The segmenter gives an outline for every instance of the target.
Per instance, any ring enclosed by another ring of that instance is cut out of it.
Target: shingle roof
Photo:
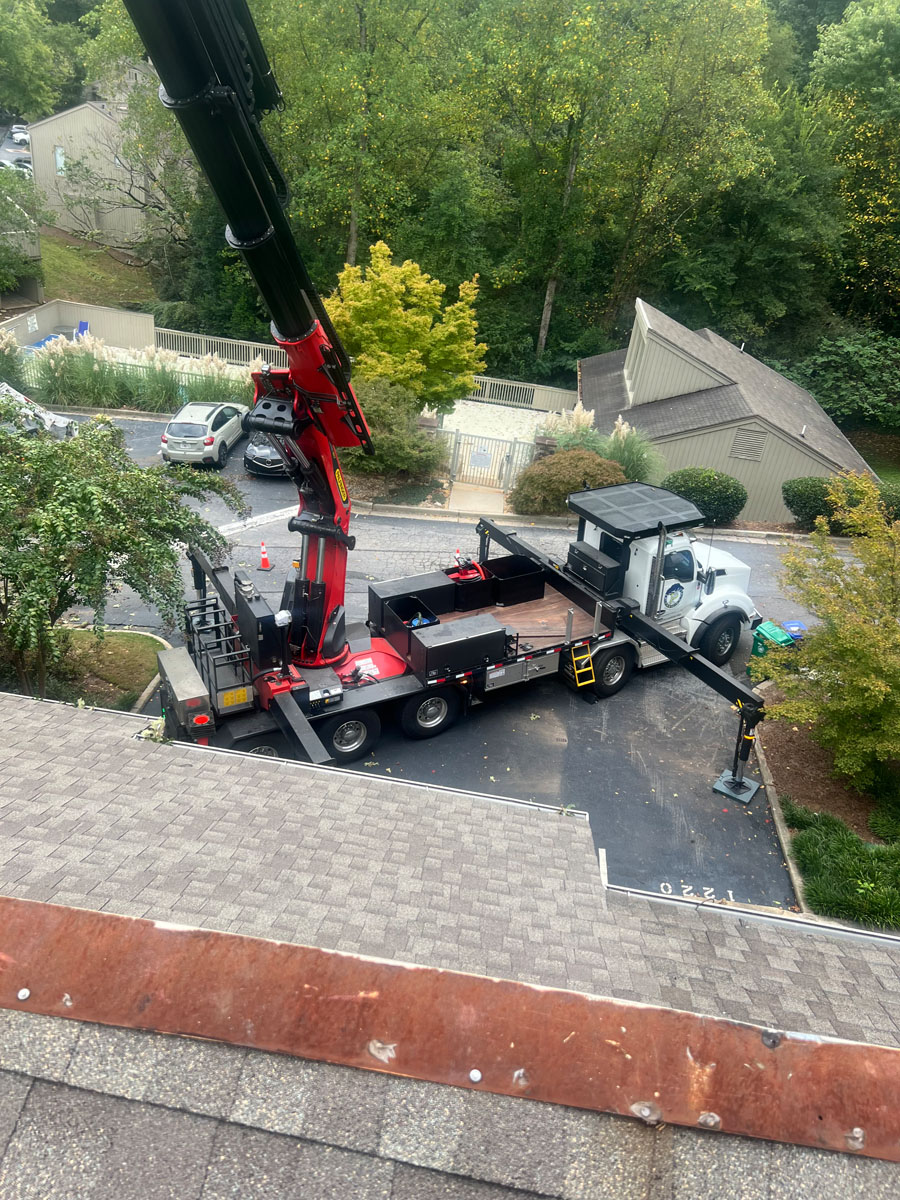
[[[0,695],[0,889],[12,895],[269,937],[585,991],[821,1034],[900,1046],[900,942],[742,912],[643,898],[604,888],[587,824],[552,812],[368,776],[135,739],[143,720]],[[0,1010],[0,1116],[0,1195],[87,1195],[118,1200],[159,1196],[452,1197],[491,1199],[520,1194],[569,1198],[725,1196],[722,1179],[746,1181],[770,1197],[835,1194],[893,1195],[897,1169],[878,1162],[683,1130],[650,1130],[627,1120],[206,1043]],[[153,1191],[146,1182],[147,1163],[160,1164]]]
[[[732,381],[712,388],[629,407],[623,372],[626,350],[621,350],[584,359],[579,363],[579,384],[582,403],[595,412],[595,424],[601,431],[610,429],[619,414],[653,439],[676,436],[735,421],[760,418],[792,440],[827,459],[836,469],[866,471],[870,468],[809,392],[706,328],[694,332],[641,301],[652,333]]]

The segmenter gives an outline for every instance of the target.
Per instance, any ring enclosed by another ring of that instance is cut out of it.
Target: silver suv
[[[225,466],[229,451],[244,437],[240,419],[249,411],[247,406],[239,404],[187,404],[174,416],[161,436],[161,456],[165,462],[217,465],[220,469]]]

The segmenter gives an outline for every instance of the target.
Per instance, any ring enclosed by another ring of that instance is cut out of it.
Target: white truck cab
[[[569,506],[579,517],[578,538],[570,547],[566,571],[579,577],[606,598],[630,600],[646,615],[663,624],[670,633],[683,639],[719,667],[734,654],[743,628],[755,628],[762,619],[749,596],[750,567],[731,554],[690,537],[689,530],[705,523],[703,514],[689,501],[651,485],[628,484],[570,495]],[[633,644],[636,660],[638,668],[666,660],[663,654],[618,630],[615,642]]]

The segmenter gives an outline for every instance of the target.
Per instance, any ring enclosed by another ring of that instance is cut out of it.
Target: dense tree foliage
[[[285,111],[267,116],[263,126],[291,185],[290,219],[317,286],[330,295],[345,264],[356,266],[368,247],[381,241],[446,285],[451,303],[474,275],[480,278],[475,310],[489,371],[571,384],[577,358],[621,345],[631,325],[634,297],[642,295],[690,325],[707,324],[758,352],[787,361],[811,353],[819,337],[853,335],[866,326],[894,335],[900,313],[900,123],[900,0],[597,0],[435,0],[359,0],[350,8],[341,0],[250,0],[286,100]],[[180,135],[147,87],[132,98],[128,149],[153,182],[146,247],[168,319],[199,329],[257,337],[266,323],[245,270],[221,242],[221,215],[201,186]],[[82,22],[92,37],[89,69],[114,73],[141,51],[120,0],[103,0]],[[89,6],[88,0],[20,1],[52,21]]]
[[[25,436],[20,412],[9,399],[0,399],[0,523],[5,531],[0,553],[0,657],[15,667],[22,690],[42,696],[48,665],[56,656],[58,624],[64,613],[76,603],[93,609],[96,629],[101,633],[107,599],[126,584],[174,624],[183,595],[181,563],[184,543],[194,543],[216,558],[227,548],[222,535],[187,502],[217,492],[231,507],[240,508],[243,500],[227,481],[186,468],[139,468],[129,457],[122,432],[104,419],[82,424],[77,437],[62,442],[43,432]]]

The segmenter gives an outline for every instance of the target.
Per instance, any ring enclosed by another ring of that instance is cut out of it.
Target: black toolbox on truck
[[[605,596],[611,598],[619,597],[622,591],[624,576],[624,570],[621,564],[605,553],[583,541],[577,541],[570,544],[568,552],[567,564],[569,571],[578,576]]]
[[[501,661],[505,655],[507,631],[495,618],[487,614],[478,614],[409,631],[409,660],[411,668],[420,678],[451,677],[463,672]]]
[[[442,570],[429,573],[370,584],[368,590],[368,621],[371,628],[379,630],[385,628],[384,608],[387,603],[402,596],[413,595],[434,614],[439,615],[454,611],[456,584]]]

